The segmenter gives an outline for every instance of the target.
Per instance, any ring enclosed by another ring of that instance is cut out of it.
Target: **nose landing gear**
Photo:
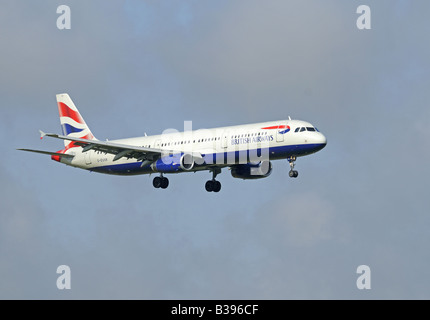
[[[287,159],[289,161],[290,169],[289,173],[289,177],[293,178],[297,178],[298,176],[298,171],[294,170],[294,169],[296,158],[297,157],[293,156]]]

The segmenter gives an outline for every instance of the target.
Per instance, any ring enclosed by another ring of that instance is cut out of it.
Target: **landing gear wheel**
[[[205,185],[205,188],[207,192],[211,192],[214,191],[214,181],[210,180],[208,180]]]
[[[290,167],[289,176],[289,177],[293,178],[297,178],[298,176],[298,171],[294,170],[294,169],[296,158],[297,157],[293,156],[289,158],[288,159]]]
[[[166,189],[168,187],[169,183],[169,182],[168,178],[164,177],[161,178],[161,183],[160,187],[163,189]]]
[[[208,180],[205,185],[205,187],[206,191],[211,192],[219,192],[221,189],[221,183],[215,179],[218,174],[221,173],[221,169],[219,168],[215,168],[210,170],[212,173],[212,180]]]
[[[294,170],[290,170],[292,171],[289,171],[289,176],[292,178],[297,178],[298,176],[298,171]]]
[[[215,192],[219,192],[221,189],[221,183],[218,181],[214,181],[214,186],[213,191]]]
[[[221,183],[219,181],[213,180],[208,180],[205,185],[205,187],[206,191],[211,192],[219,192],[221,189]]]
[[[153,181],[153,186],[156,188],[160,188],[162,184],[162,177],[158,177],[158,176],[154,178]]]
[[[155,188],[159,188],[166,189],[168,187],[169,183],[169,182],[168,178],[162,176],[158,176],[153,179],[153,185]]]

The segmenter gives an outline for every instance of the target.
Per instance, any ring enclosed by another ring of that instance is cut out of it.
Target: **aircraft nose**
[[[320,149],[319,150],[323,149],[326,145],[327,144],[327,140],[325,136],[321,133],[317,133],[319,134],[314,138],[314,143],[318,145]]]
[[[320,132],[321,137],[320,135],[320,141],[322,142],[319,142],[325,146],[326,146],[327,142],[327,141],[326,137],[322,134]]]

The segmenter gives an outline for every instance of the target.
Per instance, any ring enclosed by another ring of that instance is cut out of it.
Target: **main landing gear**
[[[206,191],[211,192],[219,192],[221,189],[221,183],[215,179],[218,174],[221,173],[221,169],[220,168],[216,168],[212,170],[211,170],[213,175],[212,180],[208,180],[205,185],[205,187]]]
[[[289,161],[290,169],[289,173],[289,177],[293,178],[297,178],[298,176],[298,171],[294,170],[293,170],[295,165],[296,157],[294,156],[291,157],[287,159]]]
[[[164,177],[162,176],[164,175],[162,175],[155,177],[153,180],[153,185],[155,188],[159,188],[166,189],[168,187],[169,183],[169,182],[168,178]]]
[[[221,183],[215,179],[218,174],[222,172],[220,168],[216,168],[211,170],[212,174],[212,179],[207,181],[205,185],[205,187],[206,191],[211,192],[219,192],[221,189]],[[153,186],[156,188],[160,188],[165,189],[167,188],[169,184],[169,180],[161,174],[158,176],[154,177],[153,182]]]

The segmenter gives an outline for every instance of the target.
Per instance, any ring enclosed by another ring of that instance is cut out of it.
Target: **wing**
[[[74,144],[82,147],[84,152],[91,150],[99,151],[115,155],[113,161],[117,161],[123,157],[134,158],[139,161],[143,161],[142,164],[149,163],[155,161],[163,155],[182,153],[184,151],[176,150],[168,150],[156,148],[148,148],[137,146],[115,143],[107,141],[91,140],[80,138],[74,138],[72,137],[49,133],[45,133],[40,131],[42,139],[45,136],[51,137],[59,139],[73,141]],[[202,158],[201,154],[197,152],[192,152],[193,157]]]

